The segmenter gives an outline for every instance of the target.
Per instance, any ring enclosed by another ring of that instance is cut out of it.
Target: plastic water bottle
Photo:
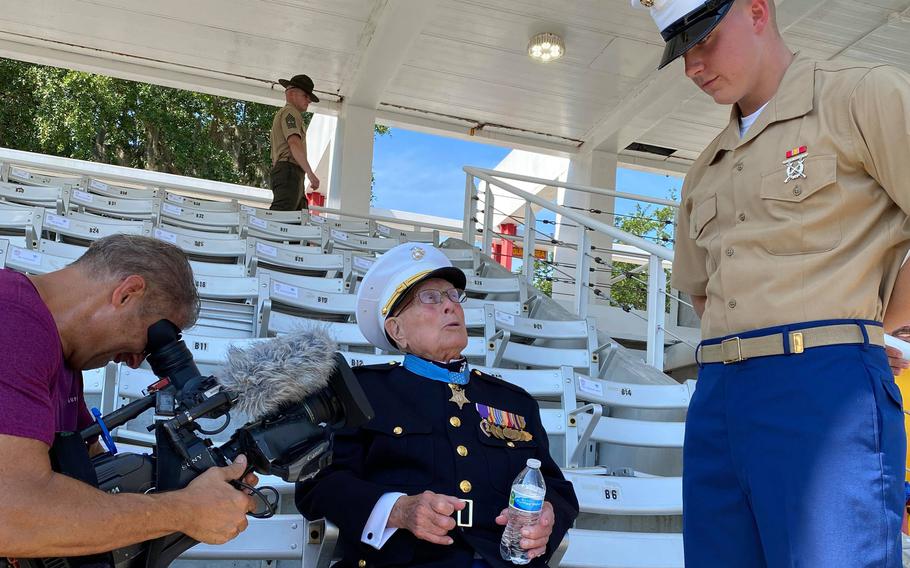
[[[519,565],[527,564],[530,560],[526,550],[522,549],[520,544],[522,537],[521,532],[524,527],[533,525],[537,523],[541,512],[546,492],[545,482],[539,470],[541,463],[538,459],[527,459],[527,465],[515,479],[513,483],[509,500],[508,521],[501,540],[500,551],[503,559]]]

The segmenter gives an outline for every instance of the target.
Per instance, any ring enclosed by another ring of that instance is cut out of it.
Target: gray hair
[[[132,275],[141,276],[146,282],[148,299],[143,305],[142,313],[161,312],[176,308],[183,311],[184,322],[173,322],[184,325],[184,329],[191,327],[196,321],[200,307],[200,299],[195,284],[192,269],[184,252],[174,245],[149,237],[120,234],[115,234],[94,241],[86,252],[70,266],[80,268],[93,278],[100,280],[112,279],[122,280]]]

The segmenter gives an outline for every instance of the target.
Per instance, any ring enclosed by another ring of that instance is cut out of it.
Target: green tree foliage
[[[635,235],[655,242],[666,247],[672,244],[675,209],[671,207],[644,207],[637,203],[634,213],[616,218],[615,227]],[[647,271],[635,274],[631,273],[640,265],[613,261],[612,266],[612,277],[626,274],[627,278],[612,285],[609,291],[610,304],[626,309],[646,310],[647,305]],[[675,199],[675,192],[670,191],[669,199]],[[669,298],[666,306],[669,310]],[[670,271],[666,271],[668,279]]]
[[[549,264],[536,259],[534,261],[534,267],[533,286],[546,295],[552,297],[552,288],[553,284],[552,280],[554,272],[553,266]]]
[[[267,188],[270,166],[270,128],[277,107],[226,98],[0,58],[0,146],[40,153]],[[388,133],[388,127],[376,126],[377,134]],[[304,112],[304,122],[309,125],[312,115]]]

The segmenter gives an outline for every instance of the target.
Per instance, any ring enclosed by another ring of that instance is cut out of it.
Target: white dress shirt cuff
[[[388,519],[395,504],[400,497],[405,496],[405,493],[391,492],[382,495],[377,502],[372,511],[366,523],[361,536],[361,542],[371,546],[379,550],[397,530],[397,528],[387,528]]]

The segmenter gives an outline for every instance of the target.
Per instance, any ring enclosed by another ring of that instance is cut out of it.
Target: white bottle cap
[[[538,469],[542,466],[540,460],[532,458],[529,458],[526,463],[528,467],[536,469]]]

